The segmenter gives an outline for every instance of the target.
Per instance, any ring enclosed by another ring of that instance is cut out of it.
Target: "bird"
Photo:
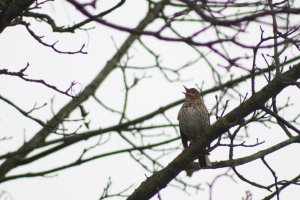
[[[192,142],[197,139],[200,138],[200,139],[204,136],[205,130],[209,128],[210,124],[210,120],[208,111],[205,105],[202,97],[200,93],[197,89],[193,88],[188,88],[183,86],[185,90],[184,95],[185,93],[185,99],[184,103],[180,109],[177,118],[179,122],[180,135],[184,149],[188,147],[188,142]],[[211,166],[208,156],[208,152],[205,148],[202,153],[198,157],[199,166],[200,168],[204,167]]]

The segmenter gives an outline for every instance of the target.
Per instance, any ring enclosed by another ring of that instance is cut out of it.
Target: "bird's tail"
[[[200,168],[204,167],[211,166],[211,163],[207,154],[201,154],[200,156],[199,154],[198,160]]]

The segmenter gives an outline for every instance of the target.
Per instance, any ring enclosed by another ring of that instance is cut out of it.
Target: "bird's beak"
[[[189,89],[183,85],[183,86],[185,90],[185,92],[182,92],[186,95]]]
[[[183,85],[183,88],[184,86],[186,93],[189,89]]]

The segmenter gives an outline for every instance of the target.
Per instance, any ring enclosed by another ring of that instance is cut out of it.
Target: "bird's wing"
[[[180,134],[182,142],[184,148],[187,148],[188,144],[187,146],[188,142],[188,139],[183,132],[181,128],[180,129]]]

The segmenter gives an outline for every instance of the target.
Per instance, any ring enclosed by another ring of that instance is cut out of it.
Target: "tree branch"
[[[167,186],[167,184],[177,176],[180,172],[184,170],[187,165],[197,158],[200,151],[206,147],[214,140],[221,136],[225,132],[229,130],[232,127],[241,122],[243,118],[247,116],[256,110],[260,109],[271,97],[280,93],[287,85],[283,83],[285,79],[290,79],[296,81],[300,76],[300,62],[299,64],[294,65],[291,69],[279,76],[275,78],[257,93],[253,95],[247,100],[215,123],[206,131],[206,135],[200,140],[195,141],[194,143],[186,149],[169,164],[168,166],[154,174],[146,180],[129,196],[128,200],[143,199],[149,199],[155,195],[158,191]]]
[[[61,122],[75,109],[92,95],[94,94],[97,89],[110,73],[118,66],[117,64],[130,47],[139,36],[134,34],[128,37],[123,44],[112,58],[107,63],[100,72],[90,84],[74,99],[67,104],[51,119],[48,122],[45,126],[45,128],[41,129],[34,137],[18,149],[19,155],[15,157],[8,158],[5,162],[1,164],[0,169],[0,179],[4,177],[6,173],[18,165],[19,162],[23,160],[26,155],[40,145],[43,144],[46,138],[52,131],[56,129]],[[137,31],[142,31],[147,25],[153,21],[164,6],[167,1],[168,0],[164,0],[159,3],[157,3],[155,7],[149,11],[143,20],[139,24],[135,29]],[[0,33],[1,31],[1,22],[0,24]]]

